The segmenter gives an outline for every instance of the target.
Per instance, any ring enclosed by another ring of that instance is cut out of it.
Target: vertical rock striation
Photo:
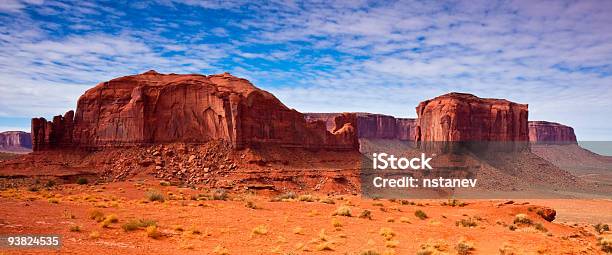
[[[32,149],[32,143],[30,134],[26,132],[20,131],[6,131],[0,133],[0,150],[7,151],[26,151]]]
[[[223,140],[229,142],[236,148],[255,146],[259,144],[273,144],[281,146],[326,149],[355,149],[356,126],[342,128],[333,133],[327,131],[324,123],[308,123],[301,113],[287,107],[271,94],[254,86],[247,80],[235,77],[227,73],[209,76],[193,74],[189,75],[161,74],[154,71],[149,71],[142,74],[122,77],[98,84],[79,98],[76,113],[69,111],[63,116],[55,116],[52,122],[40,117],[32,120],[32,134],[35,151],[69,148],[95,148],[178,142],[191,143],[202,143],[213,140]],[[345,123],[350,126],[356,123]]]
[[[527,124],[528,114],[528,105],[520,104],[501,99],[480,98],[470,94],[458,93],[449,93],[420,103],[416,108],[418,117],[416,131],[417,141],[441,141],[528,141],[528,128]]]
[[[531,142],[554,143],[571,143],[575,144],[577,141],[573,128],[568,126],[553,122],[543,121],[529,121],[528,125],[529,129],[529,139]]]

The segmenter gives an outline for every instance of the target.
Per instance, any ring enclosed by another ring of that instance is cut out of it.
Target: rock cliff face
[[[32,149],[32,142],[30,134],[26,132],[18,131],[8,131],[0,133],[0,150],[9,151],[19,151],[28,150]]]
[[[176,142],[193,143],[202,143],[213,140],[224,140],[230,143],[236,148],[255,146],[259,144],[273,144],[289,147],[320,148],[327,149],[355,149],[356,123],[344,120],[343,126],[333,133],[326,130],[324,121],[307,122],[302,114],[285,106],[273,95],[254,86],[247,80],[235,77],[227,73],[209,76],[193,74],[189,75],[159,74],[153,70],[142,74],[122,77],[98,84],[79,98],[76,113],[69,111],[63,116],[55,116],[51,122],[41,118],[32,119],[32,136],[35,151],[69,148],[92,148],[126,146]]]
[[[470,94],[458,93],[449,93],[420,103],[416,108],[418,117],[417,121],[416,136],[418,141],[528,141],[528,105],[520,104],[501,99],[490,99],[480,98]]]
[[[416,128],[416,119],[402,118],[396,118],[392,116],[379,114],[363,113],[355,113],[357,117],[357,122],[358,138],[392,139],[396,139],[408,141],[414,141]],[[324,121],[328,130],[333,130],[334,126],[334,119],[342,113],[305,113],[306,119],[309,121]]]
[[[572,127],[566,126],[558,123],[543,121],[529,121],[528,125],[529,129],[529,140],[532,142],[536,142],[571,143],[578,143]]]

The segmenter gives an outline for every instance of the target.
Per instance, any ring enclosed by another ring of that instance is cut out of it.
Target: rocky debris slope
[[[395,139],[407,141],[413,141],[415,136],[416,124],[416,120],[408,118],[398,118],[391,116],[381,114],[361,113],[354,113],[357,117],[356,121],[357,121],[358,138],[381,139]],[[334,126],[334,118],[341,115],[343,113],[305,113],[306,121],[324,121],[328,130],[333,130]]]
[[[528,121],[529,135],[529,140],[532,142],[546,143],[550,142],[555,143],[577,143],[576,136],[573,128],[568,126],[553,122],[543,121]]]
[[[418,116],[417,120],[416,135],[418,141],[528,141],[528,105],[520,104],[501,99],[480,98],[470,94],[458,93],[449,93],[420,103],[416,108]]]
[[[270,146],[237,150],[227,141],[218,140],[200,144],[180,143],[159,144],[147,146],[115,148],[111,147],[96,151],[74,151],[56,150],[37,152],[4,161],[0,166],[0,175],[10,180],[29,178],[54,179],[58,182],[74,183],[79,176],[101,181],[122,181],[152,177],[177,184],[206,186],[212,188],[294,190],[350,193],[359,192],[359,153],[352,150],[343,151],[307,150],[297,148]]]
[[[215,140],[222,140],[231,144],[233,148],[242,148],[266,144],[314,149],[352,149],[357,148],[355,134],[356,128],[355,123],[344,123],[347,128],[338,128],[338,132],[333,133],[327,131],[323,122],[307,122],[302,114],[285,106],[273,95],[254,86],[247,80],[235,77],[227,73],[209,76],[193,74],[186,75],[170,74],[160,74],[154,71],[149,71],[142,74],[122,77],[98,84],[79,98],[76,112],[70,111],[63,116],[55,116],[51,122],[41,118],[32,119],[33,142],[35,151],[72,148],[94,148],[141,145],[180,142],[197,144]]]
[[[26,152],[31,151],[32,147],[32,143],[30,134],[26,132],[20,131],[6,131],[0,133],[0,151],[15,152]]]

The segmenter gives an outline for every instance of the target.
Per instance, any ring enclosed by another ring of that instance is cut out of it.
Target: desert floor
[[[297,194],[296,198],[272,202],[278,196],[267,191],[230,192],[226,200],[220,200],[224,194],[211,195],[212,191],[172,186],[152,179],[95,185],[57,185],[36,190],[25,188],[0,191],[0,235],[15,234],[58,234],[62,236],[62,249],[0,249],[0,254],[269,254],[604,254],[600,239],[609,240],[610,232],[596,233],[593,223],[612,223],[612,200],[516,200],[511,204],[503,200],[463,200],[451,205],[442,205],[447,200],[379,200],[363,199],[357,196],[327,196],[323,194]],[[537,212],[541,205],[557,210],[557,220],[547,223]],[[514,223],[518,214],[524,214],[528,220]],[[365,210],[370,211],[371,220],[365,217]],[[419,210],[423,212],[421,219],[415,214]],[[163,197],[164,202],[151,201]]]

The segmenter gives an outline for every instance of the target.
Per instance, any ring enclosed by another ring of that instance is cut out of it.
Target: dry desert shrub
[[[184,228],[183,227],[179,225],[176,225],[172,228],[176,231],[179,232],[183,232],[184,230]]]
[[[517,255],[516,249],[512,246],[506,243],[504,243],[499,249],[500,255]]]
[[[118,221],[118,217],[116,215],[112,214],[107,216],[106,216],[102,222],[100,223],[101,227],[106,228],[111,227],[109,226],[113,223],[117,223]]]
[[[458,201],[460,200],[454,199],[449,199],[448,202],[442,202],[441,205],[444,206],[449,206],[454,207],[458,206],[459,207],[463,207],[467,205],[467,203],[463,202]]]
[[[422,220],[424,220],[428,218],[427,214],[424,211],[420,210],[416,210],[414,214],[416,217]]]
[[[607,253],[612,253],[612,238],[608,237],[600,237],[599,240],[598,244],[601,246],[601,250]]]
[[[315,200],[314,196],[307,194],[303,194],[305,195],[301,195],[298,197],[298,201],[307,202],[314,202]]]
[[[271,200],[273,202],[278,202],[292,200],[297,198],[297,195],[293,192],[289,192],[279,195]]]
[[[230,197],[229,196],[228,192],[224,189],[217,189],[213,192],[212,196],[213,200],[226,200]]]
[[[540,231],[543,232],[548,232],[548,231],[541,223],[537,223],[533,225],[535,229]]]
[[[408,218],[404,217],[400,217],[400,222],[405,223],[409,223],[410,224],[411,223]]]
[[[213,253],[219,255],[228,255],[230,254],[228,249],[220,245],[216,246],[213,250]]]
[[[477,225],[476,221],[474,220],[471,217],[467,219],[462,219],[458,221],[457,220],[455,224],[456,226],[471,227],[476,227]]]
[[[607,231],[610,231],[609,225],[607,224],[597,223],[599,224],[593,225],[593,226],[596,232],[600,234],[602,234]]]
[[[147,219],[142,219],[138,220],[131,220],[126,223],[122,225],[122,229],[127,232],[136,230],[140,228],[145,228],[151,226],[157,226],[157,222],[153,220]]]
[[[331,198],[328,197],[320,200],[321,203],[330,204],[335,204],[335,201]]]
[[[364,210],[360,213],[359,218],[368,219],[372,220],[372,215],[371,211],[370,211],[366,209],[367,210]]]
[[[389,240],[385,242],[385,246],[388,248],[394,248],[398,246],[399,245],[399,241],[395,240]]]
[[[157,201],[162,203],[165,201],[165,197],[164,196],[160,191],[154,190],[146,193],[146,197],[148,200],[149,201],[153,202]]]
[[[148,237],[155,239],[157,239],[161,237],[161,233],[158,230],[156,225],[152,225],[147,227],[146,226],[146,230],[145,228]]]
[[[101,222],[105,219],[104,214],[104,213],[98,210],[91,210],[89,214],[89,218],[98,222]]]
[[[379,255],[381,254],[377,252],[372,250],[365,250],[367,251],[363,251],[358,254],[360,255]]]
[[[459,255],[466,255],[470,254],[474,249],[475,251],[474,244],[463,239],[459,241],[455,247],[455,249]]]
[[[81,232],[81,227],[77,225],[72,225],[74,226],[71,226],[69,230],[72,232]]]
[[[417,255],[430,255],[447,254],[448,248],[448,244],[443,240],[428,240],[428,241],[420,246],[420,250],[417,251]]]
[[[342,227],[342,223],[336,218],[332,218],[332,221],[331,222],[333,227],[338,228]]]
[[[394,231],[390,228],[384,227],[380,229],[379,234],[384,238],[389,241],[390,240],[396,235]]]
[[[530,225],[533,223],[532,221],[527,215],[523,214],[517,214],[514,219],[513,223],[515,224],[519,224]]]
[[[245,203],[245,207],[252,209],[260,209],[260,207],[259,207],[252,201],[248,201]]]
[[[100,237],[100,233],[97,231],[92,231],[89,235],[90,238],[92,239],[96,239]]]
[[[260,225],[256,227],[252,230],[252,235],[264,235],[268,233],[268,230],[266,226],[264,225]]]
[[[199,235],[203,233],[195,226],[193,225],[189,228],[188,233],[194,235]],[[210,233],[207,233],[207,235],[210,235]]]
[[[350,217],[352,216],[350,208],[347,206],[339,206],[336,211],[331,215],[333,216],[341,216]]]

